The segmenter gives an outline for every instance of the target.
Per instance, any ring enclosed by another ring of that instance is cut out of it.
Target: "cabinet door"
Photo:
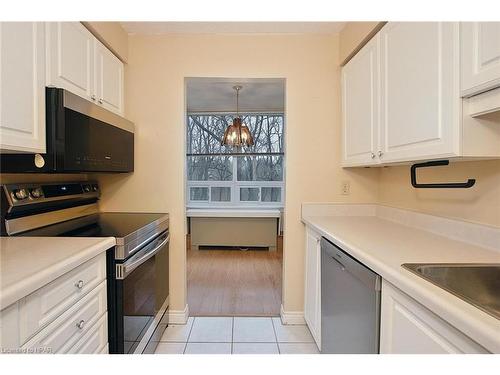
[[[44,153],[46,145],[45,128],[45,27],[43,23],[18,22],[1,22],[0,27],[0,148],[2,152],[23,152]]]
[[[49,52],[48,54],[49,76],[47,80],[47,85],[66,89],[71,92],[87,99],[91,99],[93,94],[93,36],[80,22],[60,22],[56,23],[46,23],[49,30],[48,44]]]
[[[471,96],[495,87],[500,86],[500,22],[465,22],[460,24],[461,38],[461,64],[462,92],[462,96]]]
[[[101,43],[95,39],[94,43],[95,69],[95,85],[98,102],[107,109],[121,115],[123,114],[124,71],[122,62]]]
[[[463,353],[487,353],[485,349],[411,298],[384,280],[382,287],[381,321],[380,338],[380,354],[432,354]]]
[[[343,132],[342,161],[343,166],[367,165],[379,163],[376,151],[378,147],[379,129],[379,46],[380,38],[378,34],[356,54],[342,69],[342,128]]]
[[[321,342],[320,338],[321,328],[321,303],[320,299],[321,295],[321,278],[320,245],[320,236],[310,229],[306,229],[306,243],[305,266],[305,295],[304,318],[319,348],[321,349]]]
[[[408,161],[441,157],[459,156],[460,151],[459,146],[461,102],[459,91],[459,23],[419,22],[390,22],[380,32],[381,44],[381,162]]]

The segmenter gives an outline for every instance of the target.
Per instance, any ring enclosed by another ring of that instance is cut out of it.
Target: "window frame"
[[[185,158],[186,204],[188,208],[259,208],[280,209],[284,208],[285,197],[286,163],[286,144],[285,140],[286,128],[286,120],[284,112],[271,112],[260,111],[256,112],[248,112],[240,113],[240,115],[269,115],[282,116],[283,126],[283,152],[257,153],[234,153],[208,154],[211,155],[232,156],[231,162],[232,168],[232,180],[228,181],[209,181],[188,180],[188,157],[207,156],[207,154],[187,154],[187,132],[185,132],[186,136],[185,147],[186,147]],[[246,155],[249,156],[281,156],[283,159],[283,179],[280,181],[237,181],[237,157]],[[231,187],[231,201],[212,201],[211,191],[213,187]],[[274,202],[262,202],[262,187],[271,187],[280,188],[280,201]],[[259,188],[259,201],[240,201],[240,188]],[[189,190],[193,187],[208,187],[208,201],[194,201],[190,199],[191,195]],[[186,114],[186,130],[189,123],[189,116],[193,115],[200,116],[206,115],[210,116],[235,115],[235,112],[190,112]]]

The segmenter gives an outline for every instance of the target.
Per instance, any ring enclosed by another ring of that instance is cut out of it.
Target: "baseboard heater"
[[[191,246],[194,250],[211,248],[213,249],[236,248],[240,249],[245,248],[267,249],[275,252],[277,244],[277,218],[231,217],[191,217],[189,230],[191,242]]]

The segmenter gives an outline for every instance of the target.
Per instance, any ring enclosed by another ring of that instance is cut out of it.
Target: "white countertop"
[[[359,216],[315,216],[308,211],[304,216],[304,207],[302,221],[308,226],[341,248],[377,273],[383,278],[422,304],[491,352],[500,353],[500,321],[466,302],[401,267],[402,263],[500,263],[500,252],[435,234],[425,230],[400,224],[375,215]]]
[[[114,237],[97,238],[36,237],[1,237],[0,242],[0,310],[26,296],[88,260],[116,245]]]

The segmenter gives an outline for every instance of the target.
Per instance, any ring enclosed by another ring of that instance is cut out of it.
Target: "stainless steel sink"
[[[500,264],[438,264],[406,263],[401,266],[405,268],[428,281],[473,305],[500,320]]]

